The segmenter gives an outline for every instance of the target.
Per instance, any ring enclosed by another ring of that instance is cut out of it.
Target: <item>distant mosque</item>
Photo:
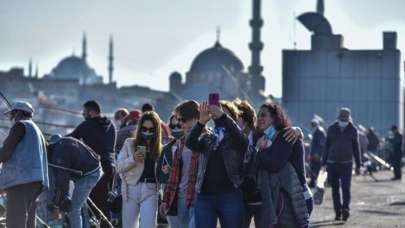
[[[264,46],[261,40],[261,30],[263,23],[261,16],[261,0],[252,0],[253,6],[253,16],[249,23],[252,29],[252,39],[249,45],[251,52],[251,63],[247,69],[243,63],[234,52],[224,46],[220,41],[220,31],[217,32],[217,39],[213,46],[203,51],[196,56],[189,69],[184,76],[178,72],[172,73],[169,77],[169,91],[160,91],[137,85],[131,85],[118,88],[113,79],[114,61],[113,38],[110,38],[108,46],[108,83],[103,83],[103,76],[97,73],[88,63],[87,42],[86,34],[83,35],[81,57],[73,54],[64,58],[48,73],[40,78],[36,69],[35,76],[32,72],[32,61],[29,60],[28,75],[24,73],[24,68],[13,68],[7,72],[0,72],[0,90],[12,97],[32,96],[32,91],[40,91],[44,95],[58,104],[72,109],[87,99],[98,99],[103,105],[103,109],[107,112],[113,112],[115,108],[120,107],[135,108],[145,102],[149,102],[155,104],[158,111],[164,119],[169,116],[174,106],[185,99],[193,99],[199,101],[207,99],[209,93],[214,92],[220,93],[221,99],[231,100],[238,97],[249,101],[257,107],[268,98],[265,94],[265,78],[262,73],[263,69],[261,62],[261,52]],[[29,91],[22,95],[20,91]],[[14,87],[9,86],[12,81]]]
[[[252,40],[249,46],[251,53],[251,65],[246,72],[243,62],[235,55],[235,53],[221,44],[219,30],[217,33],[217,40],[214,45],[198,54],[194,59],[189,70],[185,75],[185,80],[183,83],[183,76],[178,72],[172,73],[169,78],[170,92],[176,97],[183,99],[194,99],[199,101],[206,99],[208,94],[212,92],[220,93],[221,99],[233,99],[237,97],[248,100],[257,106],[267,98],[264,93],[265,89],[265,78],[262,74],[263,70],[260,59],[262,50],[264,45],[261,41],[261,28],[263,25],[263,21],[261,17],[261,0],[253,0],[253,17],[250,21],[250,25],[252,29]]]
[[[87,61],[87,41],[86,36],[84,33],[82,43],[82,53],[81,57],[77,56],[73,53],[72,55],[67,57],[63,59],[54,67],[50,73],[44,76],[45,79],[70,80],[74,79],[78,80],[80,85],[86,85],[103,84],[103,77],[97,74],[94,69],[90,67]],[[108,65],[109,79],[108,84],[113,83],[113,59],[114,61],[113,52],[113,41],[111,36],[109,44],[109,54],[108,59],[109,63]]]

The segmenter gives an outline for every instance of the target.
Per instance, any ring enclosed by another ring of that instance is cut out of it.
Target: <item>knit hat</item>
[[[127,115],[125,119],[126,121],[133,120],[137,120],[139,119],[141,115],[141,111],[136,109],[137,110],[134,110],[130,111],[128,115]]]

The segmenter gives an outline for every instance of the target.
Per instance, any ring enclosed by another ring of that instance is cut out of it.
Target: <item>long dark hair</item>
[[[141,135],[142,127],[143,123],[147,120],[149,120],[153,123],[155,136],[152,140],[151,145],[150,152],[152,156],[151,156],[153,160],[157,160],[159,157],[162,150],[162,138],[161,121],[159,116],[156,112],[152,111],[148,111],[148,112],[143,113],[140,119],[135,132],[134,148],[136,149],[138,145],[146,145],[146,142]]]
[[[271,103],[266,103],[261,106],[261,108],[267,109],[270,114],[270,115],[273,120],[273,124],[274,128],[278,131],[291,127],[291,123],[288,117],[286,112],[279,104]]]

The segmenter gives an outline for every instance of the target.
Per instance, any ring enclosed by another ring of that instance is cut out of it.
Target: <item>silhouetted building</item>
[[[282,101],[293,121],[299,125],[306,125],[316,112],[328,122],[335,120],[338,107],[346,106],[351,108],[353,116],[355,122],[368,126],[373,126],[379,131],[386,131],[393,123],[402,127],[403,100],[400,67],[401,54],[397,47],[397,32],[383,32],[383,50],[351,50],[343,46],[343,36],[333,34],[331,25],[323,15],[324,8],[323,1],[319,1],[317,6],[319,13],[305,13],[297,18],[312,33],[310,50],[283,50],[283,92]]]

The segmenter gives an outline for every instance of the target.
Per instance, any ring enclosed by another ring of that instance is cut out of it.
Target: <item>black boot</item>
[[[343,209],[342,212],[342,219],[343,221],[347,221],[350,216],[350,211],[347,209]]]
[[[340,210],[336,210],[335,213],[336,214],[335,221],[339,221],[342,220],[342,211]]]

